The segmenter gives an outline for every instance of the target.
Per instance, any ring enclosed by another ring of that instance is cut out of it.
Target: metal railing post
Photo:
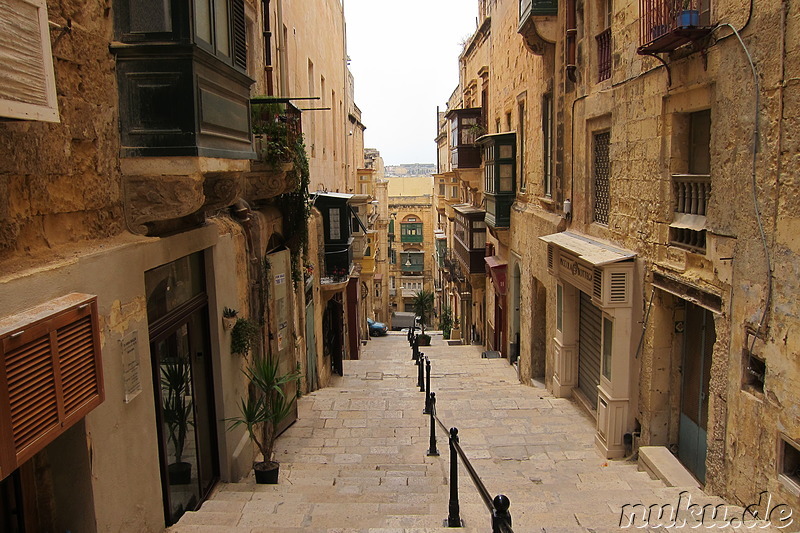
[[[460,517],[460,508],[458,498],[458,473],[457,452],[454,444],[458,442],[458,429],[454,427],[450,429],[449,443],[450,461],[450,489],[449,512],[447,520],[447,527],[462,527],[463,524]]]
[[[426,358],[425,366],[426,368],[426,384],[425,388],[426,390],[425,405],[424,409],[423,414],[430,414],[431,412],[431,364],[429,358]]]
[[[419,364],[419,347],[417,335],[414,335],[411,342],[412,350],[412,359],[416,362],[414,363]]]
[[[420,389],[420,392],[425,392],[424,373],[424,368],[423,359],[424,353],[420,352],[419,354],[418,379],[418,385]]]
[[[429,412],[430,416],[430,433],[429,448],[426,456],[438,456],[440,455],[438,451],[435,433],[435,404],[436,402],[435,393],[430,392],[430,408]]]
[[[500,494],[495,497],[492,502],[494,507],[492,514],[492,533],[505,533],[505,531],[510,530],[512,523],[511,516],[509,511],[510,501],[505,495]],[[502,526],[507,524],[508,528]]]

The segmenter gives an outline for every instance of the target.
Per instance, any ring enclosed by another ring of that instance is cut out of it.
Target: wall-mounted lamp
[[[564,216],[567,220],[571,220],[572,216],[572,207],[571,202],[569,199],[565,199],[563,203],[563,208]]]

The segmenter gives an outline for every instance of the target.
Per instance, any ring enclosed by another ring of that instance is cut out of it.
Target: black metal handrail
[[[435,424],[439,426],[448,436],[449,440],[451,465],[449,516],[446,521],[447,527],[462,527],[459,510],[457,480],[457,457],[460,457],[481,498],[492,516],[492,527],[493,533],[513,533],[511,526],[511,517],[508,511],[510,504],[509,498],[501,494],[493,499],[459,443],[458,429],[454,427],[449,429],[436,414],[436,397],[431,388],[431,365],[430,360],[418,351],[416,335],[411,330],[408,335],[409,342],[412,348],[412,357],[418,366],[418,379],[417,384],[421,392],[425,392],[425,406],[423,413],[430,416],[430,443],[427,456],[439,456],[436,445]],[[426,379],[423,378],[423,367],[425,367]]]
[[[497,499],[508,503],[508,499],[502,495],[492,498],[488,490],[475,469],[461,446],[457,437],[457,428],[448,429],[447,427],[436,414],[434,409],[432,416],[439,426],[448,436],[451,446],[456,452],[470,476],[481,498],[493,517],[493,527],[495,524],[495,518],[499,518],[496,530],[502,533],[513,533],[511,525],[507,520],[504,515],[508,512],[508,505],[503,509],[498,509],[496,503]],[[455,435],[452,434],[455,429]]]

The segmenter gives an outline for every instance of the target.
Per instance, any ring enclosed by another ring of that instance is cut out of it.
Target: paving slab
[[[437,426],[438,457],[428,457],[430,417],[423,414],[424,396],[417,386],[417,370],[404,334],[371,339],[363,349],[361,360],[344,362],[344,377],[334,376],[330,387],[303,396],[298,403],[299,420],[278,439],[274,450],[282,468],[278,486],[255,485],[252,474],[238,483],[220,483],[198,511],[186,513],[169,533],[436,533],[454,530],[442,527],[449,511],[449,448],[446,434]],[[545,389],[519,384],[514,367],[504,359],[483,359],[480,346],[450,346],[434,333],[432,345],[423,349],[431,364],[431,388],[437,394],[436,414],[446,427],[458,427],[460,443],[491,495],[504,494],[510,499],[514,530],[518,533],[600,532],[617,531],[629,520],[631,529],[662,531],[665,523],[646,523],[642,509],[673,504],[691,494],[693,504],[725,504],[696,487],[670,487],[638,470],[635,460],[605,460],[594,447],[595,421],[579,406],[568,399],[554,398]],[[490,532],[490,515],[463,465],[459,464],[460,517],[466,522],[462,532]],[[687,521],[686,528],[708,526],[696,519]],[[742,508],[729,506],[732,516]]]

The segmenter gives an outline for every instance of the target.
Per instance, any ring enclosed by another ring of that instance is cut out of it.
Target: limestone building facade
[[[242,427],[229,432],[224,420],[234,416],[247,387],[242,371],[249,357],[234,351],[228,314],[252,321],[258,333],[248,355],[273,354],[287,370],[301,366],[303,391],[327,385],[333,366],[323,336],[359,326],[343,313],[334,320],[324,314],[329,299],[339,300],[340,309],[358,296],[322,283],[326,262],[322,213],[292,219],[281,206],[291,201],[304,212],[306,199],[286,195],[303,189],[302,161],[295,159],[300,133],[304,134],[311,190],[355,188],[357,168],[363,168],[363,136],[349,134],[357,114],[347,62],[342,2],[323,0],[311,11],[294,2],[245,0],[135,1],[104,2],[6,2],[0,9],[4,62],[1,79],[21,79],[24,87],[0,86],[0,116],[0,142],[0,302],[0,478],[5,516],[13,510],[16,530],[158,532],[201,503],[217,480],[236,481],[251,470],[255,452]],[[186,442],[171,437],[169,371],[183,368],[192,389]],[[172,476],[178,463],[191,464],[186,482]],[[346,285],[359,286],[356,269],[349,263]],[[343,340],[338,358],[352,347]],[[264,154],[278,148],[278,162]],[[309,239],[300,238],[308,223]]]
[[[433,209],[432,196],[432,178],[428,176],[420,177],[395,177],[387,179],[388,189],[388,245],[389,307],[391,312],[413,312],[413,299],[417,292],[422,291],[434,292],[433,273],[435,269]]]
[[[626,3],[534,0],[480,0],[478,28],[459,58],[461,80],[445,111],[437,139],[438,153],[460,151],[456,125],[447,129],[447,117],[477,114],[484,134],[470,143],[482,149],[480,192],[486,213],[486,345],[515,361],[522,383],[542,382],[557,396],[576,398],[597,421],[596,446],[607,457],[624,457],[645,445],[667,447],[708,491],[745,505],[758,501],[761,491],[800,509],[797,349],[792,338],[797,325],[794,269],[798,262],[794,225],[794,119],[786,111],[795,99],[797,28],[787,2],[654,2]],[[470,181],[461,179],[452,162],[437,178],[443,186],[455,174],[467,195]],[[448,211],[446,192],[438,196],[440,213]]]

